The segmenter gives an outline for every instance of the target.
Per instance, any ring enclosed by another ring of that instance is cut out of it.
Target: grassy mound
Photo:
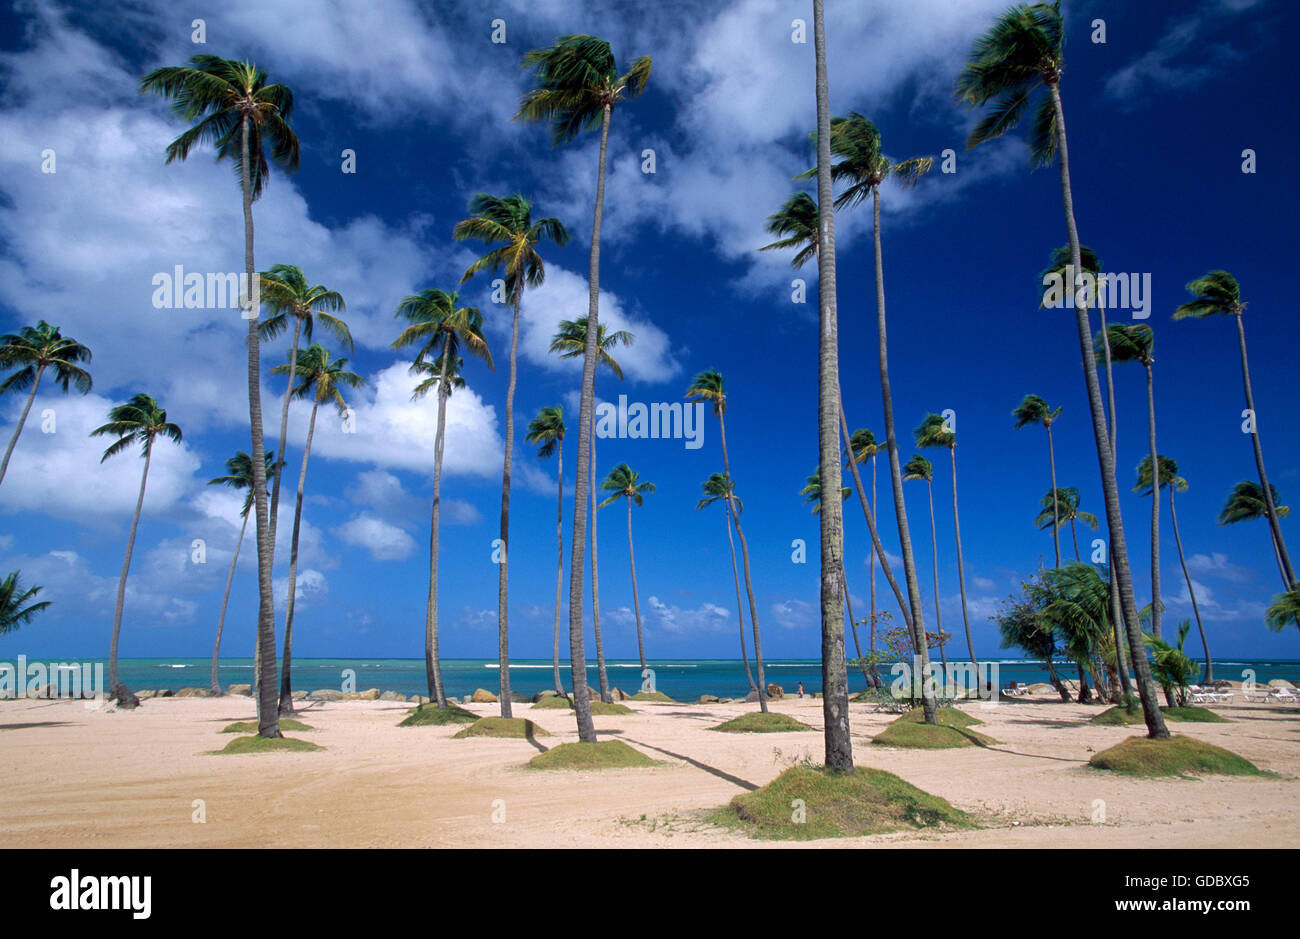
[[[617,703],[605,703],[594,699],[590,704],[591,714],[596,716],[625,715],[636,713],[633,710],[625,705]]]
[[[1089,722],[1093,724],[1118,726],[1143,724],[1145,720],[1140,704],[1131,707],[1115,706],[1092,717]],[[1228,723],[1234,722],[1202,707],[1188,706],[1184,707],[1161,707],[1162,714],[1167,720],[1179,722]]]
[[[1136,776],[1183,776],[1196,774],[1215,775],[1268,775],[1243,758],[1223,748],[1184,736],[1174,736],[1165,740],[1156,740],[1144,737],[1132,737],[1115,746],[1095,754],[1088,763],[1093,767]]]
[[[752,712],[727,721],[709,729],[725,732],[738,733],[755,732],[759,733],[770,732],[811,731],[812,727],[788,715],[774,712]]]
[[[860,836],[900,830],[945,827],[974,828],[974,820],[944,800],[920,790],[890,772],[859,767],[851,774],[830,772],[823,767],[794,766],[758,790],[735,797],[727,807],[714,814],[715,822],[747,831],[755,837],[794,840]],[[791,806],[802,799],[802,821],[798,809]]]
[[[540,699],[531,706],[535,709],[565,709],[572,710],[574,706],[571,700],[567,697],[563,697],[558,696],[550,696]]]
[[[950,707],[939,707],[937,711],[937,718],[939,725],[958,728],[965,728],[981,724],[980,720],[956,708]],[[924,707],[915,707],[901,716],[896,722],[924,723]]]
[[[548,732],[529,720],[518,718],[485,717],[477,720],[454,735],[455,740],[473,737],[526,738],[549,736]]]
[[[470,724],[478,720],[478,716],[462,708],[452,705],[445,707],[440,707],[436,705],[427,705],[420,708],[410,710],[407,717],[398,724],[399,727],[420,726],[442,726],[450,724]]]
[[[630,696],[628,700],[668,703],[676,703],[672,699],[662,692],[656,691],[651,692],[641,691]]]
[[[578,742],[561,744],[531,759],[527,765],[535,769],[568,770],[637,767],[653,767],[659,763],[619,740],[608,740],[595,743]]]
[[[256,735],[235,737],[221,750],[212,752],[222,754],[240,754],[279,751],[297,751],[302,752],[323,750],[324,748],[308,741],[285,737],[279,738],[265,738]]]
[[[1119,726],[1145,723],[1141,707],[1127,707],[1116,705],[1089,718],[1089,723],[1098,725]]]
[[[222,733],[257,734],[259,727],[257,721],[244,721],[233,723],[223,728]],[[291,718],[280,718],[279,723],[280,731],[306,731],[314,729],[310,726]]]
[[[1206,708],[1195,706],[1186,706],[1182,707],[1166,707],[1161,710],[1166,719],[1177,722],[1228,723],[1235,722]]]
[[[991,745],[998,742],[967,728],[942,724],[934,725],[919,723],[905,715],[887,726],[873,738],[872,743],[887,746],[917,749],[936,749]]]

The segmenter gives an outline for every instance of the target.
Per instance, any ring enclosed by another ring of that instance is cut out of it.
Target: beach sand
[[[11,847],[781,847],[709,824],[705,815],[805,757],[822,762],[821,701],[785,698],[771,706],[819,728],[816,733],[722,734],[707,729],[756,706],[630,703],[636,714],[594,718],[601,739],[620,739],[665,764],[648,770],[536,771],[523,766],[539,749],[577,739],[571,712],[514,705],[514,716],[531,719],[554,735],[534,742],[518,739],[451,739],[458,726],[398,728],[409,705],[374,701],[323,702],[302,710],[301,719],[316,729],[290,734],[325,746],[324,752],[209,755],[232,739],[219,731],[229,722],[254,718],[254,704],[247,697],[147,699],[136,711],[94,711],[77,701],[0,701],[0,830]],[[1281,778],[1136,779],[1086,769],[1089,755],[1144,731],[1138,727],[1093,726],[1086,721],[1102,708],[1040,698],[966,709],[999,744],[989,749],[897,750],[871,745],[869,739],[894,717],[854,702],[851,713],[856,765],[887,770],[979,817],[980,831],[905,833],[801,843],[826,846],[1029,847],[1290,847],[1300,841],[1300,710],[1267,704],[1216,707],[1236,724],[1170,724],[1170,730],[1229,748]],[[466,706],[484,716],[499,714],[497,704]],[[1099,800],[1104,803],[1104,823],[1094,822]],[[200,799],[205,821],[194,821]]]

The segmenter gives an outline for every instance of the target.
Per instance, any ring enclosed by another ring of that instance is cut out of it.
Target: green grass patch
[[[233,738],[222,750],[210,752],[222,754],[240,754],[279,751],[290,751],[303,752],[324,750],[324,748],[308,741],[288,737],[268,738],[254,735]]]
[[[967,728],[940,724],[934,725],[916,722],[904,715],[887,726],[873,738],[872,743],[887,746],[916,749],[936,749],[991,745],[998,743],[991,738]]]
[[[462,708],[452,705],[445,707],[430,704],[422,707],[410,710],[407,717],[398,724],[399,727],[420,726],[442,726],[452,724],[471,724],[478,720],[478,716]]]
[[[651,692],[641,691],[635,694],[630,696],[628,700],[667,703],[677,703],[663,692],[655,691]]]
[[[765,713],[759,712],[751,712],[727,721],[710,729],[724,732],[737,733],[756,732],[754,733],[805,731],[814,730],[811,726],[788,715],[774,712]]]
[[[851,774],[831,772],[823,767],[794,766],[758,790],[735,797],[730,804],[712,815],[716,823],[743,830],[758,838],[797,840],[860,836],[902,830],[940,828],[975,828],[975,820],[943,799],[924,792],[890,772],[859,767]],[[796,800],[802,800],[802,822],[798,809],[791,809]]]
[[[521,718],[484,717],[476,720],[454,735],[455,740],[473,737],[524,738],[550,736],[549,733],[531,721]]]
[[[257,734],[259,727],[257,721],[244,721],[232,723],[222,729],[221,733]],[[282,731],[309,731],[315,728],[291,718],[281,718],[278,725]]]
[[[1127,707],[1116,705],[1089,718],[1089,723],[1098,725],[1121,726],[1145,723],[1141,706]]]
[[[1089,722],[1093,724],[1119,726],[1145,724],[1145,718],[1141,706],[1136,704],[1130,707],[1114,706],[1090,718]],[[1184,707],[1162,707],[1161,711],[1165,719],[1176,722],[1226,723],[1233,723],[1230,719],[1225,718],[1206,708],[1194,706]]]
[[[661,764],[618,739],[593,743],[578,742],[561,744],[531,759],[527,765],[535,769],[570,770],[640,767],[653,767]]]
[[[1162,713],[1166,719],[1177,722],[1224,723],[1232,723],[1235,722],[1206,708],[1197,706],[1184,706],[1182,707],[1168,707],[1162,708]]]
[[[596,700],[590,702],[591,715],[599,716],[626,715],[635,713],[631,708],[619,703],[607,703]]]
[[[1260,770],[1247,760],[1221,747],[1184,736],[1174,736],[1163,741],[1142,737],[1132,737],[1115,746],[1094,754],[1088,764],[1093,767],[1136,776],[1244,775],[1257,776],[1273,775]]]
[[[956,708],[950,707],[939,707],[936,714],[939,725],[958,728],[965,728],[981,724],[984,722]],[[915,707],[901,716],[896,722],[924,723],[924,707]]]
[[[531,706],[535,709],[563,709],[572,710],[574,706],[570,698],[556,695],[557,696],[550,696],[540,699]]]

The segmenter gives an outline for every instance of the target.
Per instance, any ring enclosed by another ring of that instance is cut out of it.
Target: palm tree
[[[594,436],[594,378],[598,355],[600,236],[604,202],[607,142],[613,107],[641,94],[648,81],[652,65],[650,57],[633,59],[627,72],[619,76],[610,43],[589,35],[568,35],[558,38],[553,46],[527,52],[523,64],[534,68],[536,86],[524,95],[514,118],[551,124],[554,146],[570,143],[583,131],[600,127],[600,144],[589,265],[588,319],[593,327],[586,336],[580,404],[570,580],[570,656],[579,739],[583,742],[596,742],[589,706],[582,630],[584,555],[586,543],[589,458]]]
[[[643,504],[643,495],[655,493],[656,487],[652,482],[640,482],[638,473],[630,468],[625,462],[612,469],[599,488],[614,493],[598,504],[598,508],[607,506],[620,498],[627,499],[627,525],[635,618],[636,622],[640,665],[643,675],[647,667],[645,658],[632,533],[632,508],[633,504],[639,507]]]
[[[1174,459],[1160,455],[1158,471],[1153,473],[1150,457],[1144,457],[1138,467],[1136,484],[1133,490],[1144,496],[1151,494],[1154,488],[1155,479],[1159,478],[1159,485],[1168,491],[1171,518],[1180,562],[1205,654],[1205,667],[1202,683],[1213,681],[1212,662],[1192,580],[1188,571],[1178,526],[1174,496],[1175,491],[1187,491],[1188,482],[1178,474],[1179,467]]]
[[[715,369],[708,369],[696,375],[683,395],[690,401],[700,401],[710,404],[714,415],[719,419],[720,443],[724,466],[724,480],[727,488],[735,493],[735,482],[731,472],[725,434],[725,416],[727,408],[727,395],[724,377]],[[747,541],[741,525],[737,499],[728,500],[728,508],[741,545],[742,563],[754,642],[760,712],[768,713],[766,683],[760,631]]]
[[[1081,247],[1074,214],[1066,130],[1059,84],[1064,64],[1064,26],[1058,2],[1016,6],[1004,13],[987,33],[976,40],[969,59],[956,81],[956,96],[970,107],[981,107],[993,101],[993,108],[968,135],[967,149],[1000,136],[1019,124],[1037,91],[1044,90],[1034,117],[1029,144],[1033,165],[1046,166],[1058,159],[1070,262],[1076,272],[1082,269]],[[1169,736],[1150,682],[1150,668],[1144,654],[1121,515],[1114,454],[1109,443],[1087,308],[1080,293],[1075,294],[1076,327],[1104,494],[1112,560],[1149,737],[1162,740]]]
[[[55,382],[66,394],[72,384],[81,394],[88,394],[92,388],[92,376],[77,363],[90,361],[92,355],[89,349],[75,340],[63,337],[59,328],[40,320],[35,327],[24,326],[17,333],[0,336],[0,369],[18,368],[0,384],[0,395],[13,391],[30,390],[0,465],[0,483],[5,476],[11,455],[24,426],[44,372],[52,366],[55,371]]]
[[[299,383],[292,391],[293,398],[313,400],[297,487],[291,543],[279,709],[282,716],[294,714],[291,683],[291,662],[299,540],[305,482],[318,408],[323,403],[334,405],[342,418],[347,414],[347,404],[339,388],[357,388],[365,384],[365,379],[357,374],[346,371],[347,358],[332,359],[329,352],[319,344],[312,344],[305,350],[300,351],[293,371]],[[288,363],[272,368],[272,373],[283,374],[290,372]]]
[[[289,124],[293,108],[293,95],[286,85],[268,83],[266,73],[254,64],[206,55],[191,56],[188,66],[158,68],[141,79],[140,92],[153,92],[172,100],[174,113],[193,125],[167,146],[167,162],[186,159],[195,146],[206,141],[216,147],[218,159],[235,161],[242,194],[245,244],[244,267],[251,291],[256,276],[252,203],[260,197],[270,173],[263,141],[270,143],[272,159],[288,174],[296,171],[299,164],[299,142]],[[273,542],[270,537],[265,473],[261,461],[254,461],[253,472],[259,594],[257,686],[259,736],[280,738],[275,686],[276,668],[272,580]],[[248,389],[252,453],[264,453],[260,387],[259,304],[250,296],[248,315]]]
[[[1235,318],[1238,334],[1246,405],[1250,415],[1250,433],[1262,495],[1269,511],[1266,515],[1288,589],[1298,582],[1279,524],[1280,514],[1273,511],[1272,492],[1267,476],[1258,429],[1258,413],[1255,408],[1248,363],[1243,314],[1247,304],[1241,297],[1240,287],[1235,277],[1226,271],[1215,270],[1187,284],[1186,289],[1197,299],[1179,306],[1173,315],[1174,320],[1186,318],[1202,319],[1215,315],[1230,315]]]
[[[1076,562],[1060,568],[1044,570],[1041,574],[1042,614],[1052,625],[1053,631],[1063,639],[1066,650],[1078,665],[1080,678],[1078,701],[1085,704],[1091,696],[1085,672],[1092,672],[1095,684],[1100,688],[1100,676],[1096,664],[1111,627],[1109,616],[1108,588],[1100,573],[1092,565]]]
[[[29,625],[33,618],[51,605],[49,601],[31,602],[42,590],[42,586],[36,586],[23,590],[19,580],[21,571],[13,571],[0,581],[0,636],[10,633],[25,625]]]
[[[525,441],[539,445],[538,456],[544,460],[554,454],[557,458],[557,572],[553,643],[553,665],[554,689],[560,696],[564,694],[559,667],[559,645],[563,574],[563,442],[566,431],[562,406],[543,407],[530,423]]]
[[[936,631],[940,638],[939,645],[946,683],[948,669],[942,625],[936,531],[932,486],[933,466],[926,458],[919,454],[914,454],[902,468],[904,473],[903,481],[924,480],[927,484],[932,545],[933,573],[933,583],[936,619]]]
[[[1289,507],[1281,504],[1277,488],[1270,484],[1267,498],[1259,484],[1253,481],[1241,481],[1235,485],[1218,517],[1218,525],[1232,524],[1261,517],[1272,521],[1274,516],[1281,518],[1289,516]],[[1280,553],[1278,551],[1277,542],[1273,541],[1274,554],[1283,580],[1284,589],[1290,589]]]
[[[877,546],[879,538],[874,519],[877,511],[876,460],[880,447],[870,429],[860,428],[851,432],[844,449],[845,461],[851,472],[871,535],[869,555],[870,608],[869,651],[873,659],[870,676],[873,687],[880,687],[880,679],[874,663],[876,648],[877,603],[875,573],[875,560],[879,552],[882,568],[897,600],[904,622],[910,622],[910,616],[905,598],[881,549],[878,553]],[[868,510],[860,476],[857,465],[869,458],[871,462],[871,498]],[[856,623],[854,627],[855,645],[857,641]],[[842,419],[847,426],[846,416],[842,415]],[[912,632],[909,626],[908,635]]]
[[[1044,495],[1040,501],[1041,510],[1034,522],[1036,528],[1040,530],[1058,529],[1068,522],[1071,527],[1072,539],[1077,562],[1081,561],[1077,538],[1076,522],[1081,521],[1094,531],[1099,528],[1099,521],[1094,514],[1080,510],[1080,493],[1076,487],[1055,488]]]
[[[697,510],[703,509],[720,499],[724,499],[727,510],[724,514],[733,570],[733,578],[736,590],[739,631],[743,662],[750,692],[757,693],[757,688],[749,664],[745,642],[743,605],[731,521],[733,510],[737,514],[743,510],[743,504],[728,481],[725,473],[714,473],[700,485],[705,495],[696,505]]]
[[[1265,615],[1267,627],[1273,631],[1280,631],[1288,625],[1295,625],[1300,628],[1300,588],[1294,588],[1275,596],[1273,602],[1267,610]]]
[[[816,201],[805,192],[797,192],[788,199],[777,212],[768,217],[766,229],[769,233],[778,236],[778,240],[757,249],[761,251],[791,248],[798,248],[791,262],[791,266],[798,269],[817,255],[817,239],[819,211]]]
[[[562,248],[570,240],[569,232],[557,218],[547,217],[534,222],[531,216],[532,202],[520,194],[503,197],[478,192],[469,203],[470,217],[457,223],[452,236],[458,240],[479,240],[490,248],[467,269],[460,283],[465,283],[477,273],[501,271],[505,275],[506,297],[513,307],[512,336],[505,411],[504,452],[500,525],[500,560],[498,568],[499,697],[502,717],[511,717],[508,633],[509,510],[513,454],[514,406],[520,309],[525,288],[541,286],[545,278],[545,267],[536,246],[546,237]]]
[[[954,524],[956,545],[959,586],[964,625],[972,665],[978,669],[978,663],[974,652],[967,605],[964,575],[963,551],[958,510],[957,475],[955,460],[956,437],[954,431],[950,430],[944,418],[939,415],[931,413],[926,415],[922,423],[914,432],[915,444],[922,449],[941,446],[949,448],[951,460]]]
[[[492,366],[492,359],[483,332],[483,317],[475,307],[458,307],[458,294],[427,287],[418,294],[408,296],[398,306],[395,315],[406,319],[409,324],[392,344],[397,348],[420,344],[411,372],[430,375],[414,390],[413,401],[436,387],[438,395],[438,419],[435,442],[433,494],[430,541],[430,572],[426,608],[425,641],[426,680],[430,697],[440,707],[446,707],[445,689],[442,681],[438,648],[438,576],[441,467],[445,434],[446,402],[454,387],[465,384],[458,374],[462,348],[479,357]],[[429,374],[434,367],[437,375]]]
[[[879,362],[886,438],[895,510],[911,615],[910,625],[922,675],[929,675],[930,664],[920,591],[902,487],[902,474],[895,430],[891,382],[888,363],[887,321],[883,277],[883,255],[880,216],[880,185],[889,178],[902,188],[914,187],[932,166],[931,158],[913,158],[895,162],[884,156],[881,133],[870,120],[851,110],[849,117],[831,119],[829,133],[818,132],[818,139],[828,138],[830,152],[841,158],[830,170],[831,179],[846,182],[847,186],[834,203],[835,208],[854,206],[871,197],[872,201]],[[924,715],[928,723],[938,722],[932,684],[922,681]],[[885,570],[883,549],[877,543],[876,548]],[[828,185],[824,196],[818,195],[829,203],[830,189]]]
[[[240,449],[234,456],[226,460],[227,475],[209,480],[209,485],[223,485],[236,490],[247,490],[240,514],[243,519],[231,563],[221,606],[213,651],[210,681],[210,690],[217,695],[222,693],[218,677],[219,654],[229,596],[239,555],[246,529],[249,514],[253,506],[252,478],[252,458]],[[266,451],[264,456],[267,479],[277,475],[275,456],[271,451]]]
[[[155,439],[160,436],[176,443],[181,443],[182,431],[178,425],[168,422],[166,412],[155,399],[145,393],[137,393],[127,403],[110,409],[107,423],[91,431],[90,436],[116,435],[117,440],[105,450],[100,464],[136,444],[141,445],[144,462],[139,493],[129,534],[125,556],[117,592],[109,664],[109,686],[111,699],[118,700],[117,653],[127,579],[135,538],[142,509]]]
[[[1040,424],[1046,429],[1049,448],[1049,465],[1051,474],[1053,519],[1052,527],[1055,555],[1055,567],[1061,567],[1061,556],[1058,530],[1060,526],[1059,507],[1055,499],[1055,494],[1057,487],[1054,454],[1054,446],[1051,428],[1053,423],[1060,415],[1062,408],[1051,409],[1045,400],[1038,395],[1027,394],[1011,414],[1017,419],[1013,429],[1019,430],[1030,424]]]
[[[346,323],[332,314],[347,309],[341,294],[320,285],[309,285],[301,269],[293,265],[279,264],[260,275],[260,297],[268,312],[268,318],[259,324],[259,339],[267,342],[286,330],[291,319],[294,326],[292,344],[286,362],[296,363],[302,337],[311,342],[317,320],[350,352],[354,343]],[[287,433],[289,406],[294,380],[290,374],[283,397],[276,463],[277,467],[283,464]],[[276,474],[271,484],[269,517],[272,552],[274,548],[278,519],[278,506],[281,475]]]

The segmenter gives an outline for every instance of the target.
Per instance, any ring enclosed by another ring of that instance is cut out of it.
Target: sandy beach
[[[300,715],[314,730],[290,734],[324,746],[319,752],[211,755],[232,738],[219,732],[229,723],[255,716],[250,698],[231,697],[147,699],[136,711],[90,711],[80,701],[0,701],[0,740],[6,757],[0,765],[0,829],[8,844],[29,847],[688,847],[783,846],[717,827],[705,817],[734,796],[767,783],[788,766],[805,758],[821,763],[821,733],[722,734],[708,729],[754,706],[630,703],[635,715],[595,717],[600,739],[619,739],[663,763],[656,768],[589,771],[538,771],[524,766],[542,748],[577,739],[571,712],[516,704],[513,711],[553,733],[534,742],[520,739],[452,739],[456,726],[399,728],[409,705],[375,701],[317,702]],[[979,831],[891,834],[810,842],[822,846],[1039,847],[1290,847],[1300,838],[1300,801],[1294,797],[1300,768],[1300,712],[1275,704],[1216,707],[1235,724],[1171,724],[1172,731],[1228,747],[1279,778],[1140,779],[1103,773],[1084,766],[1091,753],[1140,733],[1142,728],[1089,725],[1099,708],[1043,698],[964,709],[985,723],[978,729],[1000,742],[994,747],[931,751],[889,749],[869,742],[894,717],[857,702],[850,706],[856,764],[888,770],[979,818]],[[771,708],[821,728],[821,701],[809,698],[775,701]],[[500,713],[494,703],[466,706],[483,717]]]

